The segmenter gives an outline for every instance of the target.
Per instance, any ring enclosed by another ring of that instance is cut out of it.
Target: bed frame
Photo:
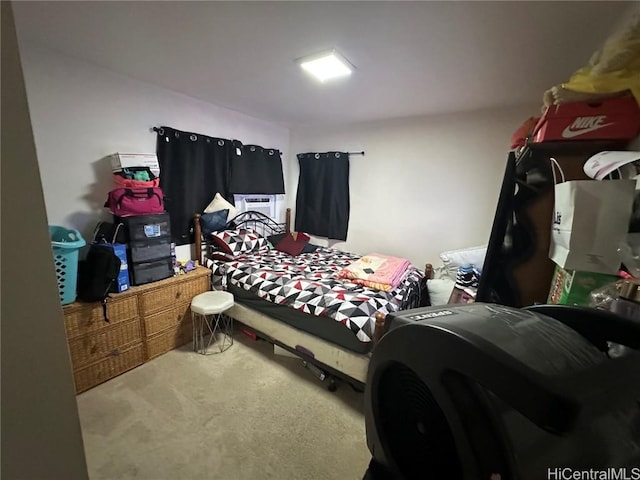
[[[354,352],[293,327],[240,303],[236,303],[228,312],[233,319],[255,331],[256,335],[295,354],[328,374],[329,390],[333,391],[336,387],[335,379],[339,378],[346,381],[359,390],[364,388],[370,355]],[[248,228],[252,228],[265,236],[278,233],[289,233],[291,229],[291,209],[286,209],[285,224],[280,224],[259,212],[247,212],[240,214],[227,224],[226,228],[232,228],[237,225]],[[206,266],[209,244],[207,240],[203,241],[200,219],[201,215],[198,213],[194,215],[194,231],[196,255],[201,264]],[[376,345],[386,332],[386,316],[379,312],[376,316],[372,347]],[[431,265],[427,265],[425,273],[431,277]]]

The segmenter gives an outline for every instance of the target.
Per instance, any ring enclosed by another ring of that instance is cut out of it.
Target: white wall
[[[365,157],[353,156],[351,162],[351,217],[348,240],[335,246],[363,254],[374,250],[405,256],[418,265],[428,262],[438,263],[438,252],[485,243],[488,238],[511,135],[526,118],[538,112],[538,107],[403,119],[333,128],[296,129],[291,132],[286,128],[133,79],[30,43],[20,45],[49,223],[75,227],[88,239],[97,221],[110,218],[103,206],[108,190],[112,188],[110,167],[104,156],[114,152],[155,152],[155,135],[148,130],[153,126],[165,124],[180,129],[282,149],[287,196],[284,203],[294,208],[298,175],[297,152],[335,150],[366,151]],[[185,250],[178,250],[178,257],[185,258]]]
[[[347,241],[333,244],[338,248],[362,254],[377,252],[406,257],[419,266],[429,262],[440,266],[439,253],[446,250],[486,244],[490,233],[512,134],[527,117],[538,114],[539,106],[404,119],[321,129],[292,129],[287,191],[290,206],[294,207],[299,169],[295,154],[312,151],[365,151],[365,156],[352,156],[350,160],[350,187],[351,209]],[[316,238],[319,244],[327,244]]]
[[[2,364],[2,419],[1,476],[7,480],[63,480],[88,478],[70,363],[51,252],[42,190],[13,21],[11,2],[1,2],[2,40],[2,174],[1,179],[2,229],[2,270],[1,274],[2,310],[1,360]]]
[[[115,73],[109,70],[25,42],[20,44],[24,72],[49,223],[77,228],[86,239],[90,237],[97,222],[110,217],[103,205],[109,191],[113,186],[109,162],[103,157],[114,152],[155,152],[156,133],[150,133],[150,127],[164,125],[183,130],[281,149],[285,164],[289,145],[289,129]],[[178,250],[178,258],[185,258],[187,250]]]

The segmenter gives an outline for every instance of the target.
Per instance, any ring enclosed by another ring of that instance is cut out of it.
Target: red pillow
[[[286,235],[275,245],[275,249],[282,252],[286,253],[292,256],[296,256],[300,254],[310,239],[308,235],[298,232],[293,232]]]

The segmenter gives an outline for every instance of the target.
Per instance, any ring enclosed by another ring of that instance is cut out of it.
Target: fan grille
[[[453,436],[446,419],[428,387],[410,368],[395,362],[382,373],[379,384],[378,424],[383,444],[387,446],[386,450],[402,474],[406,478],[462,480],[462,474]]]

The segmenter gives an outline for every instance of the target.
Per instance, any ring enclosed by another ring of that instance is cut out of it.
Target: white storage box
[[[159,176],[159,163],[156,154],[152,153],[145,154],[141,153],[137,154],[133,153],[116,153],[109,156],[113,172],[121,171],[123,168],[134,167],[147,167],[157,176]]]
[[[278,355],[286,357],[288,357],[300,360],[302,358],[301,357],[275,344],[273,345],[274,349],[274,355]]]

